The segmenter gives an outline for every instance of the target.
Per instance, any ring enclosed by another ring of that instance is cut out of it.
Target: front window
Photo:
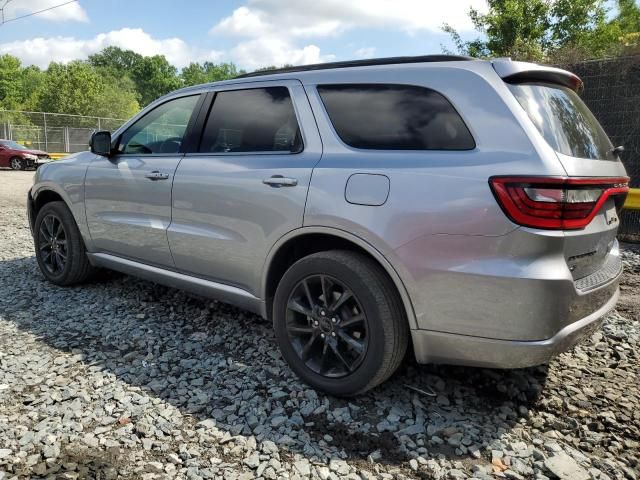
[[[569,156],[587,159],[610,160],[617,160],[617,156],[612,152],[613,146],[603,129],[588,108],[575,92],[567,87],[549,84],[526,83],[528,84],[508,84],[509,88],[547,142],[555,151]]]
[[[171,100],[155,108],[136,122],[123,133],[119,142],[118,149],[119,153],[140,155],[149,154],[174,154],[180,152],[182,141],[192,114],[200,95],[194,95]]]

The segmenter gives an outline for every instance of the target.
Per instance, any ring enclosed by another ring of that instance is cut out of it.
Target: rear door
[[[313,167],[319,161],[322,150],[318,132],[306,95],[299,80],[253,82],[221,87],[212,92],[211,108],[202,108],[203,135],[198,153],[188,153],[178,167],[173,186],[172,222],[168,230],[169,243],[177,269],[187,273],[244,289],[257,296],[265,259],[272,245],[286,233],[302,226],[305,204]]]
[[[529,82],[525,81],[508,84],[509,88],[529,117],[538,131],[555,151],[569,177],[621,178],[626,176],[626,172],[611,142],[596,119],[575,91],[569,87],[553,83],[537,82]],[[612,197],[607,200],[592,221],[584,229],[565,232],[565,257],[575,279],[584,278],[607,266],[607,262],[617,262],[618,258],[611,258],[610,254],[615,246],[615,239],[619,223],[618,212],[622,205],[622,197]]]
[[[183,142],[190,121],[199,105],[200,95],[189,95],[171,99],[155,107],[127,128],[116,140],[118,153],[110,158],[98,157],[89,166],[85,182],[85,202],[88,225],[93,242],[98,251],[113,254],[145,263],[166,267],[174,267],[168,243],[166,231],[171,219],[171,189],[175,171],[183,155]]]

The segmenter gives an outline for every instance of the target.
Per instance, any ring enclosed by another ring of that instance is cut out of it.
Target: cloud
[[[86,22],[89,20],[86,12],[78,2],[74,2],[36,14],[37,18],[52,21],[73,21]],[[58,0],[30,0],[27,2],[19,2],[14,0],[5,5],[4,14],[6,20],[40,11],[65,3]]]
[[[242,66],[249,69],[270,65],[314,63],[334,58],[334,55],[321,54],[320,50],[315,44],[309,43],[308,39],[335,37],[349,30],[357,28],[371,28],[397,30],[412,35],[422,31],[441,32],[442,24],[447,23],[462,32],[471,30],[473,26],[468,17],[469,8],[473,7],[481,11],[486,10],[486,0],[450,0],[446,2],[434,2],[423,0],[247,0],[246,4],[238,8],[211,28],[210,34],[238,38],[238,43],[230,52],[231,58]],[[369,47],[360,49],[354,53],[358,58],[367,58],[374,55],[376,49]]]
[[[140,28],[124,28],[106,33],[100,33],[93,38],[84,40],[71,37],[54,37],[46,38],[42,37],[4,43],[0,43],[0,54],[8,53],[21,59],[24,64],[35,65],[44,68],[52,61],[67,63],[77,59],[85,59],[90,55],[96,53],[109,46],[115,46],[125,49],[129,49],[146,56],[161,54],[165,55],[170,63],[180,68],[185,66],[194,61],[218,61],[223,57],[223,53],[219,51],[194,48],[179,38],[156,39]]]
[[[247,4],[238,8],[229,16],[223,19],[212,28],[212,33],[250,37],[270,35],[293,37],[308,37],[331,36],[356,27],[390,28],[412,33],[423,30],[440,31],[442,24],[447,23],[462,31],[473,29],[468,14],[469,8],[473,7],[481,11],[486,11],[486,0],[450,0],[446,2],[434,2],[422,0],[273,0],[248,0]]]
[[[251,71],[261,67],[270,66],[282,66],[286,64],[300,65],[327,62],[336,58],[332,55],[321,55],[319,46],[313,45],[308,45],[299,48],[294,46],[285,40],[273,37],[265,37],[240,43],[230,50],[230,55],[237,64],[246,69]]]
[[[354,53],[355,57],[365,59],[374,57],[376,51],[376,47],[364,47],[357,49]]]

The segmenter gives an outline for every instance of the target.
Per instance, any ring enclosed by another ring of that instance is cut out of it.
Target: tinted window
[[[335,130],[344,143],[356,148],[371,149],[432,150],[466,150],[475,148],[474,141],[464,122],[447,99],[435,91],[422,87],[402,85],[329,85],[319,86],[318,90]]]
[[[199,97],[198,94],[169,101],[157,107],[129,127],[121,137],[118,148],[118,152],[130,154],[178,153],[189,121]]]
[[[289,91],[286,87],[270,87],[266,88],[227,91],[217,93],[205,129],[200,151],[216,153],[269,151],[274,152],[300,152],[302,147],[300,132]]]
[[[566,87],[553,85],[533,84],[513,84],[509,87],[534,124],[552,148],[559,152],[570,156],[588,159],[618,159],[611,152],[613,146],[602,128],[591,112],[574,91]]]

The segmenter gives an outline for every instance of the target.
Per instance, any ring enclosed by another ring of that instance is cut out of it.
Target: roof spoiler
[[[508,58],[499,58],[491,61],[494,69],[501,78],[506,82],[511,83],[515,83],[531,81],[554,83],[568,87],[577,92],[581,92],[583,88],[583,82],[578,76],[568,71],[558,68],[525,62],[513,61]]]

